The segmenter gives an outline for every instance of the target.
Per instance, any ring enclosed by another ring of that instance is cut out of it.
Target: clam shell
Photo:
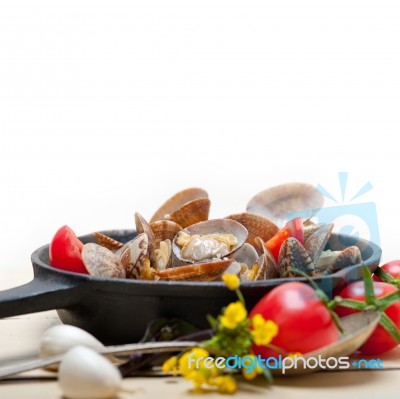
[[[83,246],[82,253],[82,260],[84,264],[90,275],[98,277],[115,278],[125,278],[126,274],[125,270],[122,264],[115,254],[108,249],[102,246],[95,243],[88,243]]]
[[[120,261],[125,269],[127,277],[136,279],[140,277],[140,272],[148,250],[148,238],[146,234],[142,233],[127,243],[115,254],[119,256]]]
[[[238,262],[234,260],[232,264],[225,270],[223,274],[230,274],[239,275],[242,270],[241,264]]]
[[[259,272],[255,279],[261,279],[262,272],[264,274],[264,279],[268,279],[279,278],[279,274],[278,267],[274,258],[274,257],[267,247],[264,241],[260,237],[256,237],[256,245],[262,249],[262,252],[265,257],[264,262],[260,267]]]
[[[237,222],[233,220],[227,219],[215,219],[197,223],[186,228],[183,231],[190,235],[200,235],[216,233],[227,234],[233,234],[237,238],[238,242],[233,249],[226,254],[224,254],[224,257],[230,255],[242,246],[245,242],[248,236],[247,230],[244,226]],[[178,259],[187,263],[190,261],[182,257],[181,252],[181,247],[176,244],[176,236],[175,236],[172,247],[175,255]]]
[[[167,219],[166,215],[169,215],[177,210],[182,206],[187,203],[195,199],[208,198],[208,193],[204,189],[198,188],[188,188],[177,193],[170,198],[158,209],[150,220],[150,223],[160,220]]]
[[[308,238],[313,234],[320,228],[324,225],[321,224],[312,224],[314,225],[310,225],[304,226],[303,233],[304,231],[304,239],[306,242]]]
[[[116,250],[122,247],[124,243],[121,243],[101,233],[95,231],[94,236],[98,244],[110,250]]]
[[[148,245],[149,255],[152,259],[155,248],[155,237],[153,232],[149,224],[148,223],[140,213],[136,212],[134,216],[135,218],[135,222],[136,230],[139,234],[144,233],[147,235],[148,241]]]
[[[183,229],[191,225],[208,219],[210,208],[210,200],[207,198],[199,198],[186,203],[180,207],[175,211],[169,214],[169,219],[180,225]]]
[[[299,276],[291,272],[291,269],[294,268],[298,269],[308,274],[313,274],[315,267],[309,255],[305,249],[297,239],[290,237],[285,240],[281,247],[279,254],[278,265],[279,273],[281,277],[288,277]]]
[[[245,243],[238,250],[232,254],[232,256],[236,262],[243,263],[247,265],[250,269],[253,265],[253,264],[257,262],[259,256],[257,252],[251,244]]]
[[[248,236],[247,241],[250,245],[254,246],[256,237],[260,237],[266,242],[271,238],[277,233],[279,229],[277,225],[271,221],[261,216],[254,214],[245,212],[238,214],[233,214],[226,217],[226,219],[234,220],[242,224],[248,231]]]
[[[343,269],[347,267],[355,265],[361,263],[362,259],[360,249],[356,246],[350,246],[341,251],[341,253],[336,257],[331,266],[328,267],[323,274],[325,275],[330,274]]]
[[[218,279],[233,262],[233,259],[225,259],[223,260],[215,261],[171,268],[166,269],[161,271],[155,271],[154,274],[163,280],[180,281],[212,281]]]
[[[178,232],[182,230],[182,227],[178,224],[172,221],[166,220],[160,220],[150,224],[150,227],[153,232],[155,240],[155,244],[156,248],[158,247],[160,242],[168,239],[172,242],[175,236]]]
[[[323,225],[308,237],[304,244],[304,247],[309,255],[314,264],[316,264],[329,239],[334,226],[333,224],[327,224]]]
[[[246,209],[248,212],[257,214],[269,219],[282,228],[290,219],[297,217],[310,218],[323,206],[324,198],[322,194],[312,185],[304,183],[288,183],[282,185],[276,186],[263,191],[254,196],[249,202]]]

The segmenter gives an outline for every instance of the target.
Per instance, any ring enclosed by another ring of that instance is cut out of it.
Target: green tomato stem
[[[389,317],[384,313],[382,313],[381,317],[379,322],[386,331],[399,343],[400,343],[400,332],[399,330]]]
[[[374,291],[373,282],[369,268],[364,266],[363,269],[363,277],[365,293],[366,302],[371,305],[375,304],[375,295]]]

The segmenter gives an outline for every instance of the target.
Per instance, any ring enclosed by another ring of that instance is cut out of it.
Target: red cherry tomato
[[[396,347],[398,345],[395,339],[379,324],[366,342],[359,350],[364,354],[371,355],[378,355]],[[339,295],[343,298],[347,298],[361,301],[365,301],[365,291],[363,282],[359,281],[349,285],[342,290]],[[396,286],[381,282],[374,282],[373,284],[375,296],[379,298],[397,291]],[[400,301],[390,306],[385,310],[386,315],[390,318],[397,327],[400,328]],[[339,306],[337,306],[334,310],[341,317],[357,312],[357,310]]]
[[[383,265],[381,268],[382,269],[388,273],[394,278],[400,278],[400,260],[394,260]],[[373,280],[376,281],[382,281],[377,275],[373,275]]]
[[[88,274],[81,258],[81,255],[83,244],[76,236],[74,232],[67,226],[63,226],[57,231],[50,244],[49,252],[50,262],[53,267],[72,272]]]
[[[270,343],[279,347],[287,352],[299,352],[304,354],[334,342],[339,338],[339,331],[328,310],[324,304],[315,292],[313,288],[303,283],[297,282],[289,282],[276,287],[259,301],[250,313],[250,318],[256,314],[260,314],[267,320],[272,320],[278,325],[279,329],[278,335]],[[260,355],[264,358],[271,356],[277,356],[277,353],[265,346],[254,346],[253,350],[256,355]]]

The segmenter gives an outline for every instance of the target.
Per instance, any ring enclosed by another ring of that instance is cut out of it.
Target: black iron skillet
[[[62,322],[80,327],[90,332],[106,344],[132,343],[140,339],[149,321],[162,317],[176,317],[184,319],[200,327],[207,327],[206,314],[217,315],[223,306],[235,299],[235,295],[225,287],[222,282],[188,282],[148,281],[121,279],[103,279],[75,273],[64,272],[49,266],[48,244],[34,251],[31,258],[34,271],[34,279],[25,285],[0,292],[0,318],[17,315],[56,309]],[[376,244],[349,236],[332,234],[329,244],[334,251],[341,242],[344,246],[357,245],[362,251],[363,264],[368,266],[372,272],[380,262],[381,250]],[[332,275],[314,279],[316,283],[332,298],[345,284],[362,279],[361,264],[344,269]],[[288,281],[305,281],[304,278],[285,278],[260,281],[242,284],[241,289],[245,297],[247,307],[251,308],[263,295],[274,287]],[[135,236],[136,232],[132,230],[105,231],[104,233],[122,242],[126,242]],[[85,243],[95,241],[91,234],[79,238]]]

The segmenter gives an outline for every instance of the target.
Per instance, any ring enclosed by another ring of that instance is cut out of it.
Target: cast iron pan
[[[222,282],[191,282],[145,281],[122,279],[106,279],[62,271],[49,267],[48,244],[34,251],[31,258],[34,271],[34,279],[25,285],[0,292],[0,318],[55,309],[63,323],[75,325],[88,331],[106,344],[133,343],[142,337],[148,322],[161,317],[176,317],[184,319],[202,328],[207,328],[206,314],[218,315],[222,307],[237,297],[226,288]],[[328,247],[335,250],[342,244],[346,246],[357,245],[362,251],[363,264],[368,266],[373,272],[380,262],[381,249],[373,243],[350,236],[332,234]],[[341,270],[332,275],[315,279],[316,283],[330,296],[337,294],[344,285],[362,278],[361,264]],[[249,309],[267,292],[274,287],[287,281],[305,281],[304,277],[303,278],[275,279],[241,284],[241,288],[246,300],[246,304]],[[132,230],[104,231],[104,233],[122,242],[126,242],[135,236],[136,232]],[[79,238],[85,243],[95,241],[93,235],[87,235]]]

